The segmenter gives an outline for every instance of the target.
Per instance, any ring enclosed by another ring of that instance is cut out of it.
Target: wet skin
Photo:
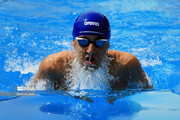
[[[111,81],[110,82],[110,83],[112,90],[120,90],[124,89],[128,86],[128,82],[134,82],[143,84],[143,88],[150,88],[154,87],[152,85],[150,86],[146,77],[146,75],[143,70],[139,61],[135,56],[129,53],[113,50],[109,50],[110,45],[107,41],[106,45],[102,48],[98,48],[93,44],[95,43],[90,43],[89,46],[85,47],[81,47],[77,41],[78,40],[74,40],[73,42],[72,40],[72,45],[75,50],[75,53],[71,51],[64,51],[50,55],[42,61],[36,74],[33,80],[34,83],[38,79],[47,79],[52,81],[54,88],[55,89],[59,89],[66,90],[68,89],[65,83],[65,77],[68,73],[67,68],[72,68],[71,64],[75,57],[75,55],[78,59],[79,63],[87,68],[90,67],[96,69],[100,67],[103,60],[105,56],[106,56],[113,59],[110,61],[109,69],[109,73],[113,76],[115,80]],[[90,41],[94,42],[95,41],[101,39],[101,38],[97,36],[87,35],[83,35],[85,36],[80,36],[78,37],[86,38]],[[132,84],[131,88],[136,88],[133,86]]]

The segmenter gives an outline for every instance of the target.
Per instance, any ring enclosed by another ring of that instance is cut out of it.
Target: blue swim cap
[[[72,36],[73,34],[73,38],[74,40],[76,36],[77,37],[81,35],[92,35],[99,36],[103,38],[108,39],[109,42],[110,38],[110,35],[111,37],[110,30],[110,25],[108,19],[102,14],[97,12],[91,11],[87,12],[86,12],[80,15],[76,20],[74,24],[73,31]]]

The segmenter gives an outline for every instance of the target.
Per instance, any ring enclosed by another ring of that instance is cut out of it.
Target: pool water
[[[135,119],[139,120],[150,119],[165,119],[180,120],[180,46],[180,18],[180,0],[102,0],[94,1],[96,0],[85,1],[79,0],[75,1],[69,0],[42,0],[38,1],[34,0],[0,0],[0,88],[1,93],[0,102],[0,119],[87,119],[129,119]],[[81,91],[77,94],[84,94],[85,96],[68,95],[62,91],[44,91],[36,92],[36,96],[17,96],[10,93],[17,91],[17,86],[24,86],[35,74],[41,61],[50,54],[65,50],[71,50],[72,32],[72,27],[75,20],[79,15],[86,11],[97,11],[106,15],[110,22],[112,34],[110,45],[110,49],[129,52],[137,56],[141,63],[144,70],[150,78],[154,86],[155,91],[145,91],[141,92],[137,91],[133,94],[128,91],[123,91],[119,93],[110,94],[108,91],[94,91],[96,90]]]

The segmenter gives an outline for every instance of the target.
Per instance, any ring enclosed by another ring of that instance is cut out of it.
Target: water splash
[[[39,80],[34,81],[36,82],[32,82],[31,80],[26,82],[25,84],[25,88],[26,87],[34,88],[36,90],[52,90],[52,82],[49,80],[45,79],[41,79]]]
[[[69,71],[69,73],[66,77],[67,81],[67,84],[70,89],[74,90],[85,89],[102,90],[109,90],[110,88],[109,81],[113,79],[113,76],[109,74],[109,67],[108,69],[109,61],[110,61],[106,56],[103,60],[100,67],[97,69],[92,68],[90,67],[86,68],[86,67],[79,64],[79,61],[77,57],[76,56],[72,63],[72,68],[67,70]]]
[[[16,49],[11,53],[11,52],[6,55],[7,57],[6,61],[5,62],[4,69],[6,72],[13,71],[13,72],[17,71],[21,72],[21,74],[35,73],[37,71],[40,61],[41,60],[33,60],[33,57],[30,56],[28,52],[18,53],[21,52],[20,50]]]

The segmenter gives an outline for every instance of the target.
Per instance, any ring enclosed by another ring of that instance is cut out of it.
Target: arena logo
[[[85,20],[84,25],[88,25],[99,26],[99,22],[86,21]]]

